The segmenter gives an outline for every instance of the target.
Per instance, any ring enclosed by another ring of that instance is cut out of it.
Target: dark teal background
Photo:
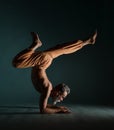
[[[13,58],[18,52],[27,47],[31,44],[32,40],[30,33],[32,31],[38,32],[40,38],[43,44],[43,46],[39,49],[43,50],[56,45],[57,44],[66,42],[78,39],[82,40],[88,38],[97,28],[98,32],[97,40],[95,45],[90,45],[86,46],[77,52],[73,54],[61,56],[54,60],[53,64],[51,66],[47,71],[47,73],[54,86],[60,82],[64,82],[70,86],[71,90],[71,94],[65,99],[65,103],[91,105],[106,105],[114,106],[114,96],[113,92],[114,82],[114,59],[113,55],[114,47],[113,39],[114,17],[113,19],[114,13],[112,9],[113,5],[112,1],[108,0],[93,0],[88,0],[35,0],[28,1],[14,0],[4,2],[0,2],[0,75],[0,105],[7,104],[34,104],[38,103],[39,94],[37,93],[32,84],[30,76],[31,70],[30,68],[24,69],[17,69],[13,68],[11,63]]]

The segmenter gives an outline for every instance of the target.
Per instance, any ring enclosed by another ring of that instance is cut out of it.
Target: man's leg
[[[38,36],[39,35],[33,32],[31,32],[33,42],[29,48],[30,50],[34,50],[35,51],[38,47],[42,46],[42,42],[40,40]]]
[[[94,35],[87,40],[83,41],[80,40],[67,43],[61,44],[47,50],[45,51],[51,54],[50,55],[54,58],[55,58],[61,55],[66,54],[74,53],[75,52],[82,48],[84,46],[90,44],[94,44],[96,40],[97,34],[97,32],[95,32]]]
[[[35,52],[36,49],[42,45],[42,44],[37,34],[33,32],[31,32],[32,37],[33,39],[33,43],[26,49],[17,54],[14,58],[12,62],[13,66],[17,68],[24,68],[31,67],[35,64],[32,63],[32,58],[34,57],[32,57]]]

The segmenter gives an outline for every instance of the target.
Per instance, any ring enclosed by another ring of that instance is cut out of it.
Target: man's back
[[[35,88],[38,92],[43,93],[45,88],[45,87],[52,86],[52,85],[48,78],[44,69],[38,69],[40,68],[36,66],[32,68],[31,76],[32,82]]]

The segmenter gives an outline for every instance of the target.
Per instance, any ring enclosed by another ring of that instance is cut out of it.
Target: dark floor
[[[1,106],[0,109],[0,130],[13,129],[18,130],[16,129],[25,130],[29,129],[33,130],[37,129],[38,130],[50,129],[57,130],[55,129],[62,130],[68,129],[71,130],[84,130],[88,129],[95,130],[101,130],[105,129],[110,130],[114,130],[114,108],[104,107],[100,107],[82,106],[77,106],[69,105],[69,106],[72,111],[72,113],[70,114],[47,114],[43,115],[39,113],[38,107],[34,105],[30,106],[26,105],[23,106],[21,105],[19,106]]]

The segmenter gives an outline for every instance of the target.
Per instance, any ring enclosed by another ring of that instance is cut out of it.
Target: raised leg
[[[93,36],[88,39],[84,41],[82,41],[80,40],[67,43],[61,44],[47,50],[45,51],[51,54],[50,55],[54,58],[55,58],[61,55],[66,54],[74,53],[75,52],[82,48],[84,46],[90,44],[94,44],[96,40],[97,34],[97,32],[95,32]]]
[[[25,68],[34,66],[35,62],[34,64],[34,58],[36,57],[35,50],[42,45],[42,44],[38,36],[39,35],[33,32],[31,32],[32,37],[33,41],[32,43],[27,49],[23,50],[17,54],[14,58],[12,62],[13,66],[17,68]]]

